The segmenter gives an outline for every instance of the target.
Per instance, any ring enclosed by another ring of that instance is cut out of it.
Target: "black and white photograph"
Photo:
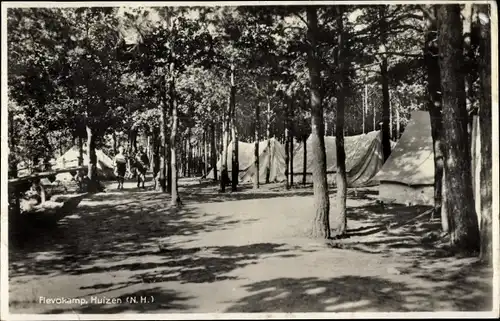
[[[98,2],[10,2],[2,3],[1,217],[0,320],[132,320],[274,318],[458,317],[469,318],[500,317],[499,272],[498,71],[497,6],[495,1],[384,1]]]

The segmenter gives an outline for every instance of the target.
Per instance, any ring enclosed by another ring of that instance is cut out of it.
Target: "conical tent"
[[[96,149],[97,164],[96,164],[98,176],[104,179],[111,179],[115,178],[114,171],[114,167],[113,160],[102,151],[103,150]],[[74,146],[61,156],[57,158],[53,169],[64,169],[69,168],[78,167],[79,150],[77,146]],[[62,180],[71,180],[73,176],[69,173],[62,173],[57,175],[57,179]],[[89,158],[85,149],[83,152],[83,165],[87,166],[89,162]]]
[[[361,186],[365,186],[372,183],[371,179],[378,171],[382,167],[383,161],[380,131],[375,131],[365,134],[344,137],[344,145],[346,156],[346,170],[348,186],[352,187]],[[336,152],[336,138],[333,136],[325,136],[325,143],[327,178],[328,183],[335,184],[336,178],[337,161]],[[304,174],[304,145],[302,142],[299,147],[294,150],[294,164],[293,169],[295,180],[301,181]],[[306,156],[306,182],[312,182],[312,173],[314,161],[314,156],[312,152],[311,135],[306,142],[306,148],[305,152]]]
[[[379,197],[383,200],[406,204],[410,204],[434,205],[434,161],[433,142],[431,134],[431,125],[429,112],[423,111],[414,111],[409,122],[396,146],[380,171],[373,179],[380,182],[379,189]],[[478,159],[478,149],[476,144],[478,143],[477,130],[474,129],[472,133],[474,139],[471,141],[476,142],[471,149],[473,170],[472,174],[473,178],[474,186],[477,186],[477,163],[473,161]],[[474,119],[474,127],[477,127],[477,119]]]
[[[259,142],[259,181],[264,183],[266,176],[268,166],[270,169],[270,182],[280,182],[285,180],[285,154],[284,147],[275,139],[270,139],[270,145],[271,149],[268,148],[268,141],[266,140]],[[239,175],[238,176],[240,182],[248,182],[252,181],[256,171],[254,161],[254,156],[255,144],[239,141],[238,148]],[[233,144],[229,142],[227,154],[227,168],[229,176],[231,179],[232,167],[231,159],[233,150]],[[217,177],[220,178],[220,174],[222,162],[221,156],[220,155],[216,166],[217,170]],[[212,169],[207,176],[208,179],[214,179],[214,169]]]

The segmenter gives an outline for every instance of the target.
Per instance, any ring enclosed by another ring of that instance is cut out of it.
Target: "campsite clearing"
[[[425,241],[438,222],[422,218],[416,222],[391,230],[392,223],[405,221],[425,211],[426,207],[391,206],[383,210],[375,204],[376,189],[350,190],[348,202],[348,238],[335,242],[335,246],[307,238],[305,227],[309,227],[313,200],[310,190],[300,189],[285,191],[280,184],[270,184],[256,191],[242,186],[239,193],[219,194],[213,185],[193,179],[180,179],[181,196],[185,205],[177,211],[164,205],[169,203],[166,194],[135,189],[133,183],[126,183],[125,191],[115,191],[112,184],[106,193],[98,193],[82,201],[76,212],[62,220],[58,229],[40,231],[22,244],[11,243],[9,281],[11,313],[103,313],[242,312],[345,312],[486,310],[491,307],[491,270],[475,263],[476,259],[458,259],[446,255],[446,249]],[[154,302],[139,304],[48,304],[39,302],[41,298],[118,298],[131,297],[154,297]]]

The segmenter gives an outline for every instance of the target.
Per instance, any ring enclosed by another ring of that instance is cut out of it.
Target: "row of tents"
[[[347,178],[349,186],[365,186],[370,183],[371,179],[382,166],[383,162],[380,131],[375,131],[365,134],[345,137],[346,165]],[[267,171],[269,171],[269,182],[282,182],[286,180],[286,162],[285,147],[277,140],[273,138],[259,142],[259,182],[266,182]],[[306,175],[306,182],[311,183],[314,159],[311,136],[304,143],[296,143],[292,151],[294,181],[301,181],[304,174]],[[239,174],[239,181],[244,183],[253,181],[256,170],[254,162],[254,143],[239,142],[238,148]],[[325,136],[327,179],[330,184],[334,184],[337,162],[335,137]],[[232,168],[230,157],[233,151],[233,144],[229,144],[227,169],[231,178]],[[219,178],[222,165],[220,157],[216,167]],[[212,169],[206,177],[210,179],[214,178],[214,169]]]
[[[424,111],[414,111],[399,141],[393,145],[392,152],[385,164],[383,160],[381,131],[375,131],[360,135],[345,137],[346,167],[348,187],[379,186],[379,197],[383,199],[389,199],[395,202],[429,205],[433,204],[434,182],[434,165],[433,146],[429,113]],[[269,171],[269,182],[282,182],[286,180],[286,162],[285,147],[277,140],[273,138],[259,142],[259,169],[258,173],[260,182],[265,182]],[[302,181],[305,167],[306,182],[312,183],[313,159],[311,136],[304,143],[296,143],[291,154],[293,158],[293,178],[295,182]],[[239,166],[239,179],[240,183],[252,182],[256,171],[254,160],[254,143],[239,142],[238,148]],[[336,162],[336,144],[335,137],[325,136],[327,180],[330,184],[335,184]],[[100,150],[96,151],[98,163],[97,168],[101,176],[105,178],[113,178],[113,160]],[[74,147],[56,160],[55,169],[73,167],[77,166],[78,160],[78,148]],[[472,144],[474,191],[478,190],[477,186],[479,145],[477,130],[474,129]],[[214,170],[217,170],[219,179],[222,164],[220,156],[216,166],[207,175],[207,179],[214,179]],[[232,154],[233,144],[229,144],[227,168],[230,178],[232,169],[230,159]],[[71,179],[71,173],[61,174],[57,179]],[[88,164],[88,156],[84,153],[84,164]],[[477,129],[477,117],[474,122]]]

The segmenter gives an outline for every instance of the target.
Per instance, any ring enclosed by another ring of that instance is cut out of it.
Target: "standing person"
[[[145,185],[146,173],[149,167],[149,159],[147,155],[142,146],[140,146],[139,150],[136,156],[135,162],[137,171],[137,187],[139,188],[142,182],[142,188],[145,188]]]
[[[118,178],[118,190],[123,189],[123,185],[126,172],[127,168],[127,160],[125,155],[124,154],[124,149],[121,145],[118,149],[118,154],[114,156],[116,157],[114,159],[115,173]]]

